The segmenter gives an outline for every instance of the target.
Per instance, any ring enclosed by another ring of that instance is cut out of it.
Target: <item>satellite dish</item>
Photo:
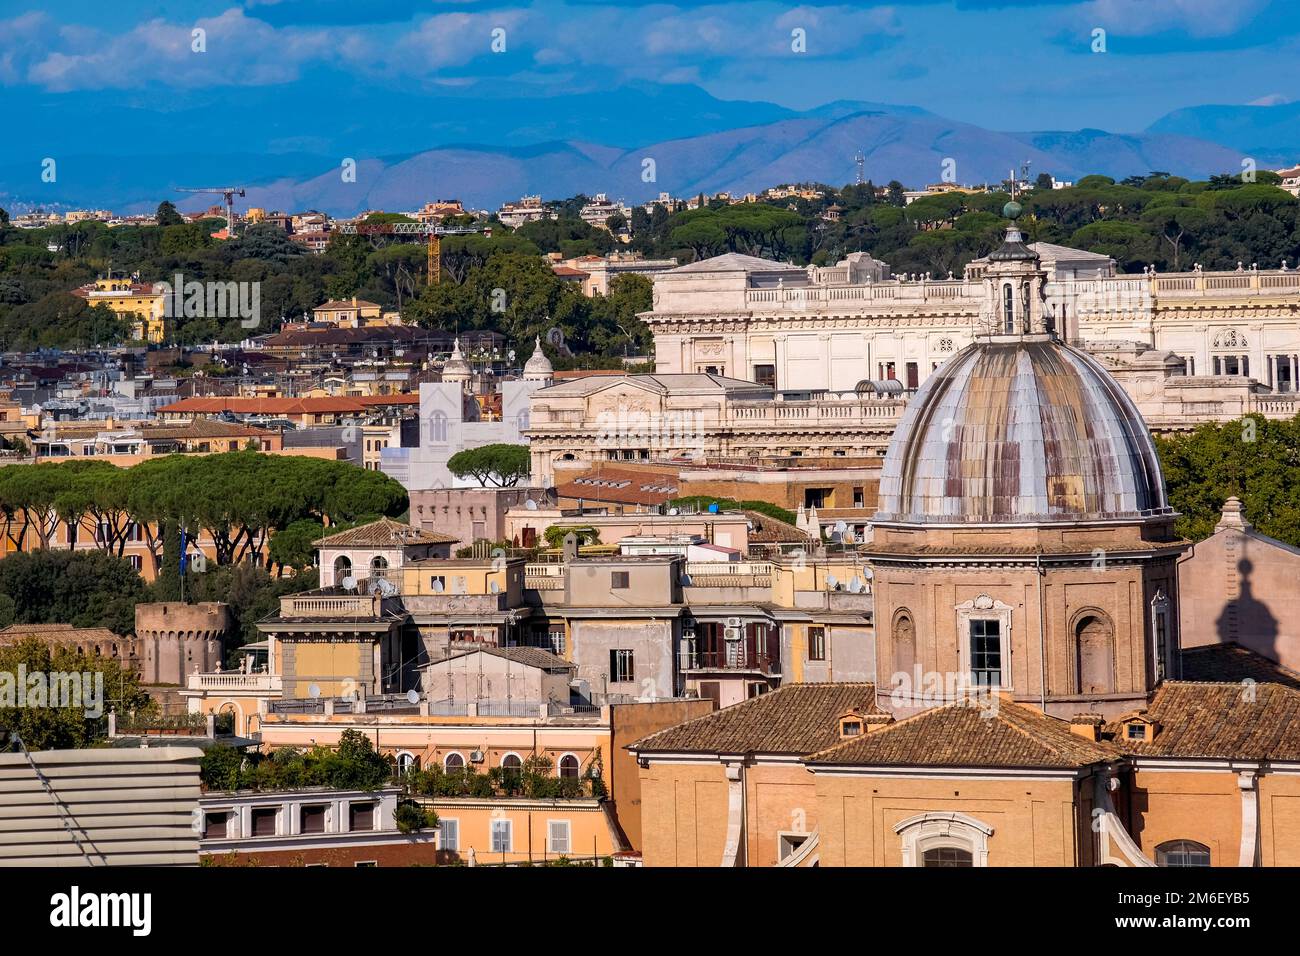
[[[679,513],[679,509],[674,507],[668,510],[668,515],[673,516],[677,516]]]
[[[528,497],[525,502],[525,506],[526,510],[534,511],[538,510],[538,505],[536,501]]]
[[[874,577],[874,573],[872,569],[868,568],[863,568],[863,575],[865,579],[870,580]]]
[[[319,698],[321,692],[319,686],[313,683],[309,685],[308,690],[309,697],[314,699]]]
[[[682,587],[689,587],[693,586],[693,582],[691,576],[688,574],[683,573],[679,580]]]
[[[441,579],[435,579],[432,583],[432,588],[435,593],[442,593],[446,587]]]
[[[847,587],[849,592],[854,594],[858,594],[862,592],[865,586],[864,582],[859,578],[855,576],[850,581]]]
[[[348,590],[354,590],[357,584],[355,576],[348,575],[343,578],[341,582],[342,586],[343,587]]]
[[[406,697],[411,704],[418,704],[420,699],[420,692],[414,689],[412,689],[407,692]]]
[[[848,525],[842,520],[838,520],[833,527],[834,531],[842,536],[846,532]]]
[[[839,580],[832,574],[828,574],[826,578],[826,584],[828,589],[835,590],[839,588]]]
[[[492,581],[489,585],[489,589],[492,594],[498,594],[500,591],[500,587],[497,581]]]

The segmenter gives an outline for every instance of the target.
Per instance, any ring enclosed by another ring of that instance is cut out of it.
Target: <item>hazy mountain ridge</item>
[[[629,202],[645,201],[664,191],[680,196],[725,190],[741,194],[784,182],[812,180],[838,185],[854,181],[856,153],[865,155],[865,176],[880,184],[895,179],[916,187],[942,179],[943,161],[953,159],[958,182],[997,181],[1028,160],[1031,176],[1046,171],[1065,181],[1098,172],[1117,177],[1160,169],[1197,178],[1240,169],[1243,155],[1251,155],[1264,167],[1280,164],[1281,154],[1245,153],[1234,141],[1247,136],[1282,137],[1300,104],[1265,107],[1199,107],[1173,112],[1142,133],[1113,133],[1101,130],[1000,132],[942,117],[917,107],[840,100],[798,113],[769,103],[718,100],[696,86],[638,84],[595,98],[461,100],[402,91],[367,112],[367,99],[358,91],[340,87],[332,117],[272,109],[272,94],[263,89],[241,92],[233,108],[267,110],[275,122],[238,127],[240,151],[220,149],[229,137],[208,135],[209,151],[186,151],[198,123],[213,131],[215,104],[162,114],[133,103],[128,114],[137,140],[159,150],[147,156],[126,155],[118,142],[95,140],[104,153],[87,154],[84,128],[66,154],[49,146],[59,165],[56,183],[41,182],[39,159],[0,144],[0,193],[25,203],[112,208],[119,212],[149,211],[164,197],[194,210],[209,199],[175,192],[176,186],[250,185],[246,203],[274,209],[314,208],[347,215],[369,208],[411,209],[430,199],[457,197],[473,208],[491,208],[530,193],[553,197],[602,192]],[[95,115],[103,101],[90,95],[62,101],[59,115]],[[16,118],[55,107],[47,98],[13,105]],[[637,138],[653,129],[672,129],[675,135],[639,146]],[[357,160],[357,182],[342,181],[343,159]],[[77,130],[77,122],[59,123],[58,128]],[[157,127],[175,134],[152,138]],[[642,176],[653,159],[653,180]],[[1199,128],[1215,137],[1186,135]]]

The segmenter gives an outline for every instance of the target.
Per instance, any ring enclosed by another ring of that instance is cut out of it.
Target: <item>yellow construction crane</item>
[[[337,225],[335,229],[339,234],[354,235],[423,235],[427,237],[427,285],[439,284],[441,276],[441,236],[480,233],[491,237],[491,227],[483,226],[451,227],[427,223],[409,222],[391,223],[350,223]]]

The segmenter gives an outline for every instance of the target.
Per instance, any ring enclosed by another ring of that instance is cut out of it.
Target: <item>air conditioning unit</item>
[[[726,620],[726,626],[729,628],[740,628],[743,624],[742,618],[737,617],[731,617]]]
[[[479,750],[475,750],[470,753],[470,759],[471,763],[482,763],[485,759],[483,751]]]
[[[738,641],[742,639],[744,635],[742,627],[728,627],[724,629],[724,640],[729,641]]]

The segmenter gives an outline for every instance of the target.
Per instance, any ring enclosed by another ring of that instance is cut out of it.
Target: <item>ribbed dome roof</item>
[[[1092,357],[1045,334],[978,340],[931,375],[908,406],[890,444],[882,473],[878,522],[990,524],[1142,518],[1171,514],[1153,442],[1142,417],[1121,387]]]
[[[465,360],[460,349],[459,338],[454,339],[454,345],[452,353],[442,367],[442,373],[444,378],[449,374],[460,374],[469,375],[473,373],[469,362]]]
[[[526,362],[523,370],[526,377],[548,377],[553,375],[554,371],[552,364],[545,354],[540,344],[540,337],[537,337],[533,354]]]

